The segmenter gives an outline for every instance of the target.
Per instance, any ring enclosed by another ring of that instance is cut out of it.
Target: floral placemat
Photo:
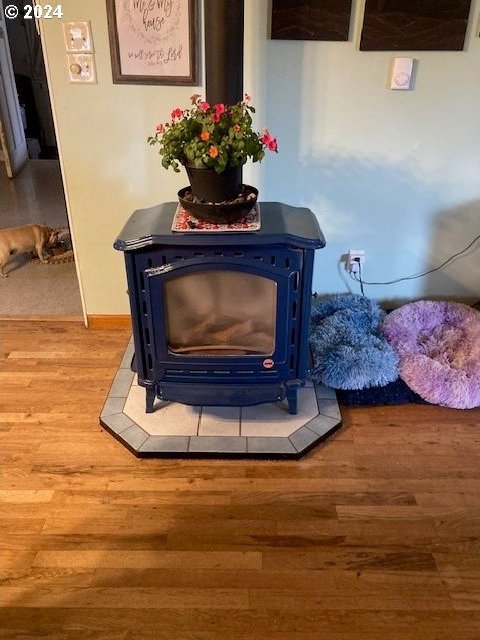
[[[192,214],[187,212],[179,203],[174,215],[171,230],[179,232],[245,232],[256,231],[261,228],[260,207],[258,201],[253,209],[240,220],[229,224],[224,224],[208,222],[195,218]]]

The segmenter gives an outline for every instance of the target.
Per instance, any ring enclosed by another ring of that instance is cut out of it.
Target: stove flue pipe
[[[206,101],[213,105],[217,103],[233,104],[243,99],[244,21],[244,0],[204,0],[205,24],[205,49]]]

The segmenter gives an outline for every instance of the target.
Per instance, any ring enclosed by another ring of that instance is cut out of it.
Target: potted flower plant
[[[175,108],[171,114],[171,121],[157,125],[154,135],[148,137],[148,144],[159,145],[159,153],[162,157],[162,165],[167,169],[171,167],[176,172],[180,172],[180,165],[184,166],[190,181],[193,196],[200,201],[215,203],[230,201],[238,197],[241,190],[241,168],[249,159],[254,162],[261,161],[265,155],[265,150],[278,151],[277,140],[265,129],[260,132],[253,130],[251,114],[256,111],[250,103],[251,99],[246,93],[244,100],[235,104],[227,105],[220,103],[212,105],[202,100],[198,93],[191,97],[191,107],[186,109]]]

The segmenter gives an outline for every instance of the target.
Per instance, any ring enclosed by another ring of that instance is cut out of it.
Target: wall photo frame
[[[352,8],[352,0],[318,0],[314,2],[303,0],[271,0],[271,40],[306,40],[329,41],[347,41],[349,37],[350,24]]]
[[[113,83],[121,84],[197,85],[197,44],[196,39],[197,21],[196,0],[106,0]]]
[[[471,0],[366,0],[363,26],[360,47],[361,51],[460,51],[464,50],[466,33],[470,10]]]

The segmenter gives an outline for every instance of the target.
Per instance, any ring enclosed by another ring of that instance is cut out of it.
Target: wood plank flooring
[[[412,406],[342,409],[344,427],[332,438],[299,461],[183,460],[136,459],[98,425],[98,415],[129,338],[127,330],[87,330],[72,322],[11,322],[2,324],[0,421],[2,466],[1,499],[1,638],[61,640],[379,640],[478,640],[480,636],[480,454],[480,410],[459,411],[430,406]]]

